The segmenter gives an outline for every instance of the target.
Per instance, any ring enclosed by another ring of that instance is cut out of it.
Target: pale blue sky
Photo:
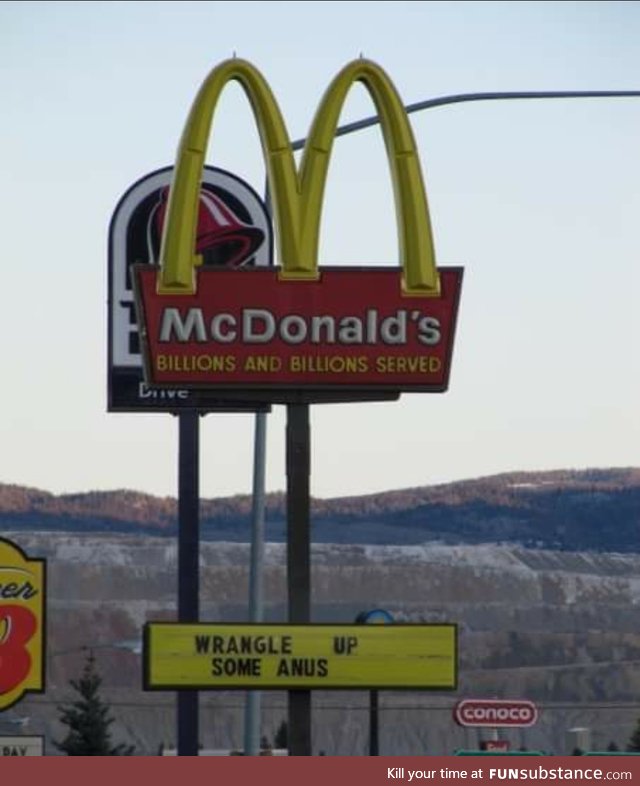
[[[304,136],[322,91],[341,66],[362,53],[387,69],[406,103],[450,93],[519,90],[640,89],[640,5],[636,2],[0,2],[0,263],[2,267],[2,405],[0,409],[0,481],[35,486],[56,492],[129,487],[164,495],[176,494],[176,420],[170,416],[106,413],[107,223],[120,196],[138,177],[172,162],[189,105],[209,69],[235,52],[260,67],[275,91],[293,137]],[[424,168],[439,264],[463,264],[466,270],[449,393],[406,395],[397,403],[312,408],[312,494],[325,497],[434,483],[510,470],[639,465],[640,209],[640,99],[626,99],[468,104],[427,111],[412,118]],[[336,142],[324,215],[321,262],[396,263],[396,236],[386,163],[378,131],[366,131]],[[202,495],[213,496],[247,492],[251,486],[253,416],[216,414],[202,422]],[[232,85],[225,95],[214,128],[208,163],[232,170],[261,190],[265,178],[253,121],[239,90]],[[269,419],[268,488],[284,489],[284,411],[279,407]],[[373,113],[365,92],[356,88],[345,110],[344,121]]]

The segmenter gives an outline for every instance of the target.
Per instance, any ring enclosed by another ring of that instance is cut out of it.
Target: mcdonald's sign
[[[269,401],[297,400],[300,395],[347,389],[352,393],[419,391],[441,392],[447,388],[463,269],[436,267],[426,194],[415,140],[404,106],[391,80],[377,64],[361,58],[340,70],[322,98],[297,170],[289,137],[278,104],[262,74],[249,62],[233,58],[212,69],[194,102],[180,144],[166,211],[159,266],[139,265],[134,268],[134,283],[147,383],[151,386],[261,391]],[[233,79],[241,84],[253,109],[264,152],[280,255],[279,266],[271,269],[207,269],[196,249],[198,197],[213,114],[223,88]],[[387,151],[396,204],[400,265],[377,267],[317,266],[320,222],[328,167],[339,115],[349,90],[356,81],[365,84],[376,106]]]
[[[44,688],[44,661],[43,654],[45,634],[44,624],[45,606],[45,559],[29,559],[17,545],[0,537],[0,711],[12,706],[27,692],[42,692]]]

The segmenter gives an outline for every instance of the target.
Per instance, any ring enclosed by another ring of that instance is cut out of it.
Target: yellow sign
[[[436,266],[427,200],[415,139],[403,103],[388,75],[377,64],[365,59],[358,59],[345,66],[332,81],[320,103],[309,133],[299,171],[296,167],[289,135],[276,99],[262,74],[249,62],[235,58],[221,63],[210,72],[195,99],[180,142],[162,241],[158,290],[159,294],[194,294],[197,288],[194,268],[202,263],[201,257],[194,253],[199,205],[200,185],[213,115],[222,90],[229,81],[236,80],[246,93],[256,120],[263,148],[280,252],[281,277],[285,279],[318,279],[317,259],[321,211],[331,151],[340,113],[350,88],[357,80],[366,87],[376,106],[387,151],[396,204],[400,261],[404,271],[403,290],[408,295],[435,297],[440,296],[440,282]]]
[[[150,689],[250,689],[428,689],[449,690],[457,687],[457,632],[454,624],[412,625],[321,625],[148,623],[145,629],[145,688]]]
[[[26,692],[41,692],[44,688],[44,662],[43,658],[45,591],[45,561],[41,559],[28,559],[19,547],[7,540],[0,538],[0,711],[18,702]]]

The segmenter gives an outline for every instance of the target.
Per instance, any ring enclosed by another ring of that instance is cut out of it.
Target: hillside
[[[506,543],[544,549],[631,552],[640,551],[640,468],[621,468],[504,474],[471,480],[335,499],[313,499],[312,507],[313,542],[391,545],[408,545],[436,541],[450,545],[490,543]],[[0,528],[5,531],[104,532],[137,535],[171,536],[177,532],[177,500],[156,497],[129,490],[56,495],[44,491],[0,483]],[[251,504],[249,495],[201,501],[201,531],[203,540],[243,542],[249,541]],[[266,496],[266,537],[271,542],[283,542],[285,529],[285,495],[281,493]]]
[[[640,468],[510,474],[364,496],[313,501],[312,621],[352,622],[360,611],[385,607],[399,622],[455,621],[459,630],[459,688],[454,693],[384,692],[381,696],[381,751],[387,754],[448,753],[459,747],[476,748],[478,735],[453,724],[450,708],[457,699],[468,696],[530,698],[540,706],[541,718],[534,728],[506,733],[511,745],[563,753],[572,751],[568,729],[590,727],[595,749],[604,749],[611,742],[624,746],[639,717],[640,647],[636,611],[640,603]],[[155,754],[160,744],[175,744],[175,696],[169,693],[146,693],[141,690],[140,655],[113,643],[139,641],[146,620],[176,618],[176,500],[126,491],[60,495],[13,485],[0,485],[0,523],[3,535],[22,547],[30,556],[47,558],[47,693],[29,696],[7,714],[4,733],[11,733],[13,717],[26,719],[25,733],[45,734],[48,753],[54,753],[50,740],[61,735],[56,708],[69,696],[68,681],[78,675],[88,647],[95,651],[114,712],[116,739],[135,743],[138,753]],[[200,597],[202,621],[247,620],[250,497],[203,500]],[[367,749],[367,695],[358,691],[314,693],[314,747],[335,755],[359,754]],[[286,620],[285,495],[268,496],[264,586],[265,620]],[[242,744],[243,695],[213,692],[201,694],[202,743],[209,748],[236,748]],[[262,731],[271,738],[286,713],[286,696],[277,692],[264,695]]]
[[[352,623],[360,611],[385,607],[398,622],[456,622],[459,630],[459,689],[451,693],[381,691],[381,752],[388,755],[445,754],[459,747],[476,748],[478,732],[456,726],[450,710],[457,699],[468,697],[529,698],[540,707],[540,719],[534,727],[500,732],[513,745],[563,753],[573,750],[564,734],[574,727],[590,727],[595,749],[603,750],[612,741],[624,747],[640,714],[640,636],[636,619],[640,598],[640,555],[535,550],[503,545],[453,546],[434,544],[415,546],[318,545],[312,549],[312,621]],[[155,754],[160,744],[175,745],[175,693],[145,693],[141,688],[141,656],[124,644],[139,642],[144,621],[175,618],[177,553],[175,539],[130,536],[7,532],[28,554],[46,558],[48,578],[47,693],[28,697],[6,716],[28,718],[26,733],[45,735],[51,753],[50,739],[60,737],[57,707],[70,696],[68,680],[78,676],[88,647],[94,650],[115,717],[114,738],[135,743],[139,754]],[[200,581],[201,620],[240,621],[247,619],[249,545],[210,541],[202,545]],[[338,756],[364,753],[367,742],[367,695],[365,691],[313,693],[314,749]],[[242,745],[244,694],[214,691],[200,693],[202,743],[211,748],[236,748]],[[265,550],[264,600],[266,621],[286,620],[286,556],[283,544],[268,544]],[[270,739],[286,713],[286,696],[277,690],[263,694],[263,731]]]

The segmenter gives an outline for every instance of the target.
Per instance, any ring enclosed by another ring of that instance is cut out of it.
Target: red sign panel
[[[453,709],[454,720],[460,725],[470,727],[484,726],[489,727],[525,727],[533,725],[537,721],[538,713],[536,705],[528,700],[490,700],[466,699],[457,703]]]
[[[489,751],[500,752],[504,753],[509,751],[510,745],[508,740],[486,740],[480,743],[480,749],[483,751]]]
[[[462,268],[440,268],[441,294],[435,298],[403,295],[399,268],[321,268],[317,281],[280,280],[276,269],[198,269],[195,295],[157,294],[158,267],[139,265],[135,272],[138,318],[142,328],[146,378],[149,385],[240,389],[319,390],[346,388],[352,391],[379,390],[442,392],[447,388],[462,275]]]

